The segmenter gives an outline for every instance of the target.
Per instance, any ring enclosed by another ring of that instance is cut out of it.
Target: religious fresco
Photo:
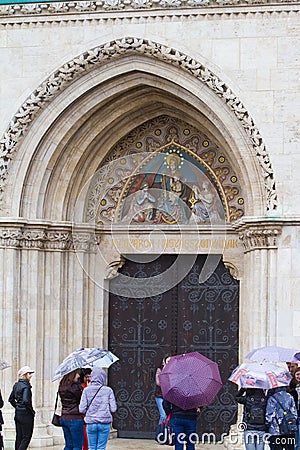
[[[209,166],[194,155],[187,149],[173,141],[149,156],[139,170],[138,175],[130,177],[121,193],[117,208],[116,220],[125,223],[181,224],[202,223],[221,223],[225,218],[225,212],[227,207],[223,190],[217,179],[213,179],[214,175]]]
[[[225,149],[220,148],[202,132],[181,120],[168,116],[160,116],[139,126],[119,141],[108,153],[91,184],[86,205],[86,221],[100,224],[164,224],[168,225],[181,224],[191,225],[196,224],[218,224],[235,221],[244,215],[244,197],[238,176],[233,169]]]

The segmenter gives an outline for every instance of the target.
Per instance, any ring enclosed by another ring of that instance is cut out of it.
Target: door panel
[[[198,423],[198,433],[209,432],[219,436],[223,433],[227,433],[231,424],[235,422],[237,408],[233,397],[235,390],[234,384],[228,382],[229,375],[238,362],[238,282],[233,279],[221,260],[216,262],[217,267],[207,281],[199,284],[199,278],[203,269],[205,261],[205,257],[199,257],[190,272],[178,285],[178,301],[180,306],[181,316],[178,325],[178,338],[177,350],[178,354],[186,352],[197,351],[218,363],[224,386],[220,392],[216,401],[210,406],[202,408]]]
[[[177,316],[177,287],[151,298],[147,296],[146,282],[144,293],[139,285],[140,298],[130,298],[128,291],[135,297],[136,280],[142,278],[149,278],[164,272],[173,262],[177,256],[160,259],[159,263],[141,264],[128,259],[120,273],[131,277],[130,283],[125,279],[118,277],[113,280],[113,291],[122,292],[126,289],[128,297],[110,294],[109,348],[120,358],[120,362],[113,365],[110,370],[109,381],[115,392],[118,404],[118,410],[115,416],[115,421],[114,425],[118,430],[119,437],[134,437],[153,438],[153,431],[158,419],[157,409],[153,393],[155,385],[155,372],[165,353],[176,350]],[[163,283],[163,275],[157,279],[157,283]]]
[[[176,255],[163,255],[156,258],[152,256],[152,261],[137,261],[129,256],[120,272],[128,278],[116,277],[112,282],[111,287],[109,315],[109,349],[119,356],[120,361],[111,367],[109,373],[109,382],[115,392],[119,408],[115,416],[114,425],[120,437],[129,437],[152,438],[158,419],[158,414],[154,398],[155,378],[155,368],[159,366],[165,353],[178,354],[191,351],[197,351],[218,362],[224,385],[214,405],[201,409],[198,432],[213,432],[217,435],[228,432],[230,426],[236,420],[236,408],[233,396],[235,391],[234,386],[227,381],[230,371],[237,365],[238,351],[238,301],[239,289],[238,282],[232,278],[221,260],[216,262],[214,273],[204,283],[199,283],[199,278],[207,266],[205,255],[198,255],[190,268],[191,258],[181,259],[179,264]],[[166,273],[168,278],[167,282],[168,290],[154,296],[148,296],[146,279],[142,290],[139,282],[141,278],[149,279],[156,275],[157,285],[165,283]],[[170,266],[172,270],[166,271]]]

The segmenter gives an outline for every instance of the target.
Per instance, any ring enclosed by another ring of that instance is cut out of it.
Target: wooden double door
[[[118,277],[111,281],[111,287],[109,307],[109,349],[119,356],[120,360],[109,369],[109,384],[114,390],[119,408],[114,419],[114,426],[118,431],[119,437],[138,438],[152,438],[158,421],[158,413],[154,397],[155,381],[155,372],[165,354],[180,354],[194,351],[198,351],[219,364],[223,385],[214,404],[202,409],[198,421],[198,433],[214,433],[218,436],[229,431],[230,425],[235,422],[237,411],[234,395],[236,390],[234,385],[227,381],[231,372],[238,362],[239,292],[239,283],[231,275],[223,263],[221,256],[215,256],[210,262],[206,255],[180,257],[167,254],[156,257],[128,255]],[[213,273],[203,282],[203,273],[210,264]]]

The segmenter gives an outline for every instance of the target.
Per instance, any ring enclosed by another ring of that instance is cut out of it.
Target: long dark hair
[[[61,380],[60,383],[60,385],[64,385],[73,383],[74,381],[75,376],[78,374],[80,374],[80,370],[78,369],[76,369],[71,372],[65,375],[64,376]]]
[[[300,383],[298,382],[300,381],[296,380],[295,375],[297,373],[300,371],[300,367],[298,367],[294,372],[292,380],[290,382],[290,388],[293,389]]]

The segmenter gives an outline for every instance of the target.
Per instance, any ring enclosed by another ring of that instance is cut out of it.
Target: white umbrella
[[[234,370],[229,378],[229,380],[243,388],[249,388],[270,389],[283,386],[288,386],[292,377],[288,370],[283,367],[267,362],[252,362],[250,363],[245,363],[241,364]]]
[[[11,366],[4,360],[0,360],[0,370],[3,370]]]
[[[56,368],[54,376],[52,382],[77,369],[84,368],[100,367],[107,368],[119,359],[118,357],[109,351],[99,348],[81,348],[76,350],[67,356],[60,365]]]
[[[283,362],[299,362],[300,358],[300,353],[298,358],[295,355],[298,351],[294,349],[276,346],[264,346],[266,347],[256,348],[246,355],[246,358],[255,361]]]

